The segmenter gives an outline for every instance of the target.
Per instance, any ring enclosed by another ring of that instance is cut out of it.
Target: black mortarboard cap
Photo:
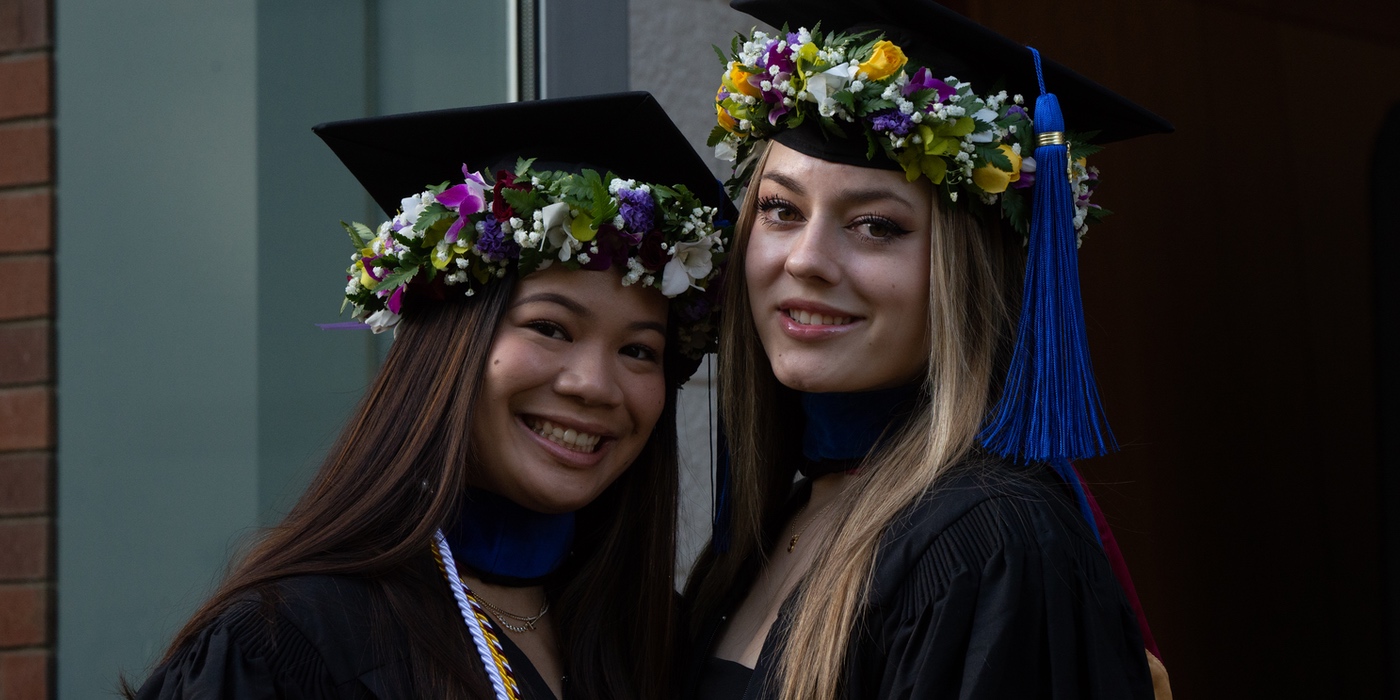
[[[463,163],[475,171],[513,170],[518,158],[537,158],[535,168],[573,170],[589,168],[645,183],[686,186],[705,204],[719,208],[723,219],[734,220],[734,210],[721,185],[654,97],[644,91],[591,96],[551,99],[356,119],[318,125],[312,130],[325,141],[380,206],[391,217],[398,209],[402,199],[422,191],[426,185],[461,180]]]
[[[730,6],[775,27],[812,28],[819,22],[822,32],[876,30],[902,48],[913,64],[927,66],[936,77],[952,76],[972,84],[974,92],[985,95],[998,85],[1012,94],[1022,94],[1031,102],[1040,92],[1030,49],[933,1],[922,0],[733,0]],[[1099,132],[1093,141],[1100,144],[1151,134],[1173,132],[1171,124],[1143,107],[1052,60],[1041,59],[1046,88],[1058,95],[1067,128],[1075,133]],[[864,139],[850,139],[865,165],[873,165],[863,157],[866,147]],[[815,128],[806,135],[826,141]],[[808,150],[783,139],[778,139],[799,150]]]

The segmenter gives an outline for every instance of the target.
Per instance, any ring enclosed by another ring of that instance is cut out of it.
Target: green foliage
[[[515,172],[515,177],[523,177],[527,175],[531,166],[535,160],[534,158],[519,158],[516,165]]]
[[[352,243],[357,251],[369,246],[369,241],[373,239],[375,235],[373,231],[363,224],[356,222],[348,223],[341,221],[341,225],[345,228],[351,239]]]
[[[1000,197],[1002,212],[1004,216],[1012,225],[1014,230],[1023,237],[1029,236],[1028,223],[1029,217],[1026,200],[1021,191],[1013,188],[1008,188]]]
[[[388,275],[376,285],[376,290],[392,290],[410,281],[418,272],[420,268],[417,266],[413,266],[398,270]],[[432,269],[429,264],[429,269]]]
[[[545,197],[536,189],[525,190],[505,188],[500,193],[507,203],[522,218],[529,219],[529,213],[541,208],[547,203]]]
[[[729,64],[730,60],[719,46],[712,44],[712,48],[715,52],[722,66],[727,69]]]
[[[434,202],[426,207],[420,215],[414,226],[414,230],[422,232],[428,230],[433,226],[447,218],[457,216],[457,214],[440,203]]]
[[[1079,133],[1066,133],[1066,140],[1070,146],[1069,157],[1071,161],[1092,156],[1102,151],[1103,147],[1090,142],[1099,135],[1098,130]]]
[[[975,154],[980,161],[993,165],[999,169],[1006,172],[1013,172],[1013,167],[1011,161],[999,147],[998,149],[998,144],[993,143],[991,144],[980,144],[976,147]]]
[[[717,125],[711,130],[705,145],[712,148],[720,143],[727,137],[729,132],[721,126]]]

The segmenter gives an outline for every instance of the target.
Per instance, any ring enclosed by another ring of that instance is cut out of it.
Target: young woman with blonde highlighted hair
[[[735,157],[744,193],[725,297],[720,353],[721,414],[730,460],[720,479],[716,535],[687,584],[694,649],[685,685],[696,699],[831,700],[835,698],[1147,698],[1171,692],[1155,677],[1155,652],[1134,600],[1115,576],[1091,501],[1068,462],[1112,448],[1087,364],[1072,253],[1087,223],[1099,217],[1087,200],[1098,177],[1066,142],[1053,94],[1038,99],[1035,123],[1017,95],[974,93],[978,81],[1034,89],[1042,68],[1040,56],[930,2],[878,2],[858,7],[834,2],[741,0],[733,5],[777,27],[822,27],[739,39],[718,97],[717,152]],[[1160,118],[1047,61],[1043,79],[1082,101],[1077,117],[1105,141],[1171,129]],[[1024,75],[1001,73],[1023,62]]]

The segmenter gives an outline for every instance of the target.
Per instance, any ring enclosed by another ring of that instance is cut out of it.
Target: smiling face
[[[907,182],[901,172],[837,164],[807,156],[773,142],[758,188],[756,216],[748,239],[745,260],[747,290],[757,332],[778,380],[789,388],[812,392],[851,392],[893,387],[913,380],[928,362],[930,341],[928,328],[932,194],[927,181]]]
[[[666,391],[662,362],[666,338],[667,302],[656,290],[636,285],[623,287],[619,271],[575,271],[556,266],[531,274],[518,283],[491,348],[471,434],[478,466],[473,484],[540,513],[574,512],[592,501],[628,468],[646,443],[664,407]]]

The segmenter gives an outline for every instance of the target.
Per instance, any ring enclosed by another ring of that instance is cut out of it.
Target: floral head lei
[[[716,96],[717,125],[708,139],[718,158],[735,163],[733,178],[726,184],[734,196],[753,172],[755,147],[760,141],[813,120],[829,139],[851,139],[843,125],[854,125],[867,141],[867,159],[881,154],[899,165],[910,182],[926,176],[948,203],[956,205],[964,192],[973,200],[989,207],[1000,207],[1000,212],[1023,237],[1029,232],[1029,205],[1021,191],[1032,186],[1035,176],[1035,134],[1022,96],[1001,92],[984,97],[974,93],[970,84],[953,77],[935,78],[926,66],[913,71],[902,49],[880,35],[821,33],[819,26],[774,37],[755,30],[750,37],[735,36],[729,57],[715,47],[726,69]],[[1085,158],[1101,149],[1088,143],[1089,135],[1071,136],[1069,175],[1075,199],[1074,227],[1081,240],[1089,225],[1111,212],[1089,202],[1098,181],[1098,169],[1086,165]]]
[[[360,223],[343,223],[356,249],[347,276],[344,305],[352,306],[352,315],[378,333],[399,323],[404,293],[410,284],[441,284],[446,289],[458,288],[467,296],[513,269],[522,277],[552,264],[574,269],[606,270],[616,265],[626,270],[621,284],[654,287],[673,301],[673,319],[681,322],[677,332],[683,354],[694,359],[714,350],[717,278],[730,231],[715,220],[718,211],[701,203],[686,187],[643,184],[585,169],[578,173],[532,170],[532,160],[521,159],[513,171],[499,170],[492,182],[463,165],[463,183],[443,183],[402,200],[400,213],[373,230]]]

